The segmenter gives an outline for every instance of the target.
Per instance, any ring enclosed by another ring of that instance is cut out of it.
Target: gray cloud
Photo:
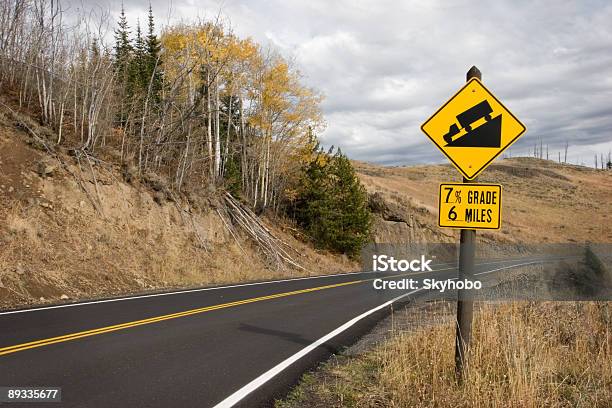
[[[278,0],[174,1],[153,0],[152,4],[159,22],[216,16],[220,11],[239,35],[252,37],[261,43],[272,45],[285,55],[295,60],[307,83],[327,95],[323,107],[328,127],[321,136],[324,144],[340,146],[352,158],[388,164],[443,162],[443,158],[420,131],[419,125],[461,86],[468,68],[475,64],[482,70],[484,83],[528,126],[528,132],[512,147],[513,155],[527,152],[541,139],[553,156],[568,142],[572,161],[592,164],[594,154],[612,149],[612,24],[612,4],[605,1],[565,1],[561,2],[505,1],[487,2],[475,7],[472,1],[338,1],[314,0],[295,2]],[[133,21],[138,13],[143,21],[148,3],[134,0],[125,0],[126,9]],[[108,0],[106,5],[116,16],[121,2]]]

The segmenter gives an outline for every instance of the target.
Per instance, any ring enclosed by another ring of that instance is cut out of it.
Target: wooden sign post
[[[465,290],[458,290],[457,311],[457,322],[455,342],[455,371],[457,380],[460,384],[463,380],[464,371],[471,338],[473,315],[473,301],[465,298]],[[458,280],[460,281],[467,279],[472,280],[474,272],[474,266],[476,238],[476,230],[468,229],[461,229],[460,236],[460,246]],[[482,81],[482,75],[478,68],[474,66],[467,73],[466,81],[469,82],[472,77]],[[464,177],[462,182],[467,183],[470,181]],[[478,180],[475,179],[470,182],[474,183]]]

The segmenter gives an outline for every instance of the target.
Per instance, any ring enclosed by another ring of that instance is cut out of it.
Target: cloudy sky
[[[451,1],[325,0],[226,0],[222,2],[211,0],[152,0],[153,11],[160,23],[221,15],[228,20],[237,34],[274,47],[288,58],[292,58],[303,75],[306,84],[321,91],[326,97],[323,106],[327,127],[321,137],[325,144],[340,146],[351,158],[387,164],[407,164],[445,162],[443,157],[419,129],[420,125],[464,83],[466,71],[474,64],[483,72],[483,82],[527,126],[528,132],[510,149],[513,156],[527,154],[541,138],[553,158],[568,141],[570,162],[593,166],[595,152],[607,154],[612,146],[612,1],[519,1],[515,0],[480,2],[456,0]],[[122,3],[116,0],[73,0],[67,0],[71,8],[100,6],[109,9],[114,19]],[[125,7],[131,21],[146,19],[147,1],[125,0]]]

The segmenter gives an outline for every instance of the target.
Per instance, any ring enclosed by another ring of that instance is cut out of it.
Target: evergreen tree
[[[336,153],[332,155],[332,149],[326,153],[322,151],[317,142],[313,147],[312,159],[306,164],[304,169],[299,196],[294,209],[295,218],[313,240],[318,247],[325,248],[355,256],[369,238],[370,233],[371,215],[367,205],[367,193],[361,184],[349,159],[338,149]]]
[[[118,22],[118,28],[115,32],[115,45],[114,49],[115,53],[115,70],[121,77],[127,73],[128,65],[131,58],[132,48],[129,36],[130,34],[129,28],[126,17],[123,4],[122,5],[120,16]]]
[[[99,64],[102,57],[99,42],[98,40],[95,36],[92,41],[91,46],[89,52],[89,62],[90,66],[96,66]]]
[[[148,60],[147,55],[147,49],[145,41],[142,35],[140,24],[138,20],[136,31],[136,35],[134,43],[133,57],[130,66],[130,77],[129,81],[142,93],[146,92],[149,80],[147,76],[147,69],[146,65]]]
[[[322,238],[325,234],[325,230],[324,225],[328,225],[329,213],[329,197],[327,197],[327,175],[328,173],[326,155],[319,149],[318,143],[313,146],[313,151],[314,155],[311,159],[305,166],[301,180],[301,184],[295,206],[294,214],[297,221],[306,231],[311,238],[322,247],[326,246]],[[317,218],[320,222],[316,222]]]
[[[118,119],[121,125],[126,123],[128,115],[130,101],[133,94],[133,88],[130,82],[130,73],[133,48],[129,37],[130,33],[125,13],[123,3],[120,15],[117,25],[119,26],[115,31],[114,66],[117,82],[119,86],[117,90],[118,96],[121,102],[121,105],[118,112]]]
[[[360,181],[349,159],[339,149],[330,162],[330,176],[332,181],[330,185],[331,192],[329,193],[333,215],[328,232],[330,245],[333,249],[353,255],[357,253],[368,240],[370,233],[371,215],[369,210],[367,193]]]
[[[148,21],[148,31],[146,39],[146,63],[147,83],[152,80],[151,89],[152,98],[156,102],[160,101],[162,85],[162,67],[160,55],[161,55],[161,44],[155,32],[155,24],[151,4],[149,4]]]
[[[225,166],[224,179],[224,185],[227,190],[232,196],[237,197],[241,197],[242,185],[242,181],[240,168],[239,163],[239,157],[231,155],[227,158],[227,162]]]

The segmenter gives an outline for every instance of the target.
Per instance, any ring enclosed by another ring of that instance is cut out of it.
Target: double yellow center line
[[[329,289],[366,282],[375,280],[376,278],[352,281],[316,287],[253,298],[188,310],[180,312],[158,316],[140,320],[78,332],[68,334],[0,348],[0,356],[14,353],[26,350],[69,341],[130,328],[159,322],[203,313],[207,312],[251,303],[279,298]],[[382,279],[389,279],[402,276],[406,276],[408,274],[400,274],[398,275],[386,276]],[[414,275],[422,274],[428,272],[414,273]]]
[[[38,340],[6,347],[0,349],[0,356],[49,345],[116,331],[178,318],[207,312],[251,303],[279,298],[300,294],[312,292],[361,283],[369,280],[356,280],[347,282],[305,289],[281,293],[237,301],[189,310],[125,323],[88,330],[45,339]]]

